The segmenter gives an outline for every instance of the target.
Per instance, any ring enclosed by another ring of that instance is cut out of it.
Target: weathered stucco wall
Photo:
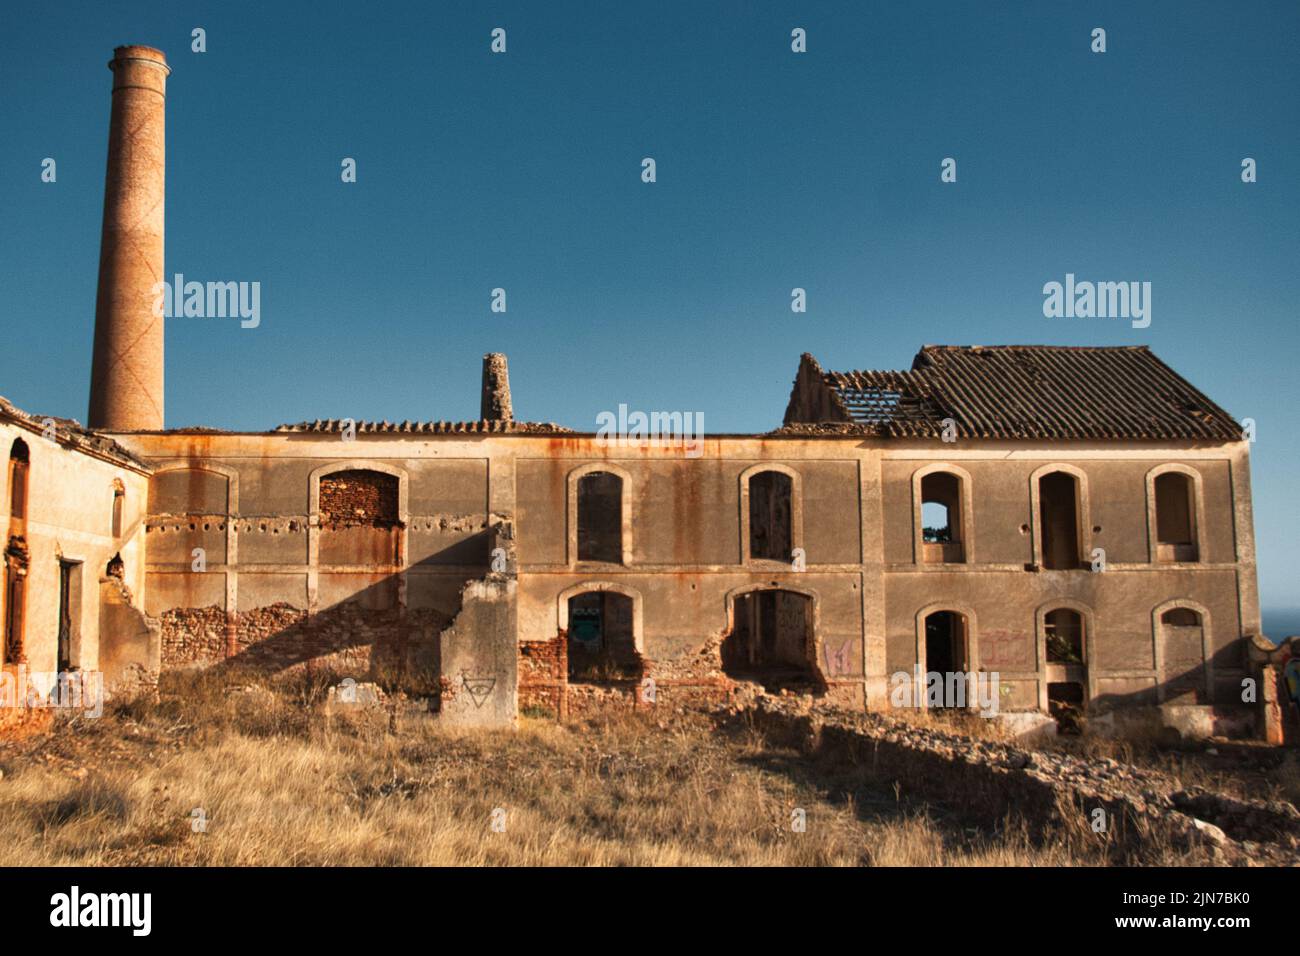
[[[339,437],[143,434],[124,436],[155,468],[145,535],[149,544],[147,612],[162,622],[163,659],[169,667],[225,662],[277,669],[328,667],[362,678],[394,677],[427,687],[438,675],[419,672],[437,661],[437,638],[461,610],[461,588],[488,571],[490,532],[487,461],[475,443],[344,441]]]
[[[123,581],[138,608],[145,588],[144,535],[143,527],[149,482],[143,470],[126,466],[46,438],[43,433],[0,420],[0,451],[7,474],[8,459],[17,439],[26,444],[30,461],[27,478],[27,514],[23,536],[30,556],[25,587],[24,651],[29,672],[54,672],[58,665],[58,640],[60,616],[60,562],[71,562],[76,597],[69,659],[72,667],[86,671],[103,670],[110,686],[123,676],[114,665],[119,653],[107,647],[113,635],[101,633],[99,589],[110,560],[120,554],[123,566]],[[8,479],[0,482],[0,522],[12,533],[10,489]],[[114,494],[118,486],[123,491],[119,534],[113,535]],[[0,586],[0,623],[8,619],[5,590]],[[144,670],[157,669],[157,660],[150,662],[145,650]],[[134,652],[126,656],[134,661],[140,657]]]
[[[1003,705],[1032,708],[1045,699],[1046,669],[1042,613],[1059,606],[1077,610],[1085,620],[1088,692],[1099,703],[1160,703],[1175,700],[1224,706],[1241,705],[1241,681],[1247,674],[1241,651],[1243,635],[1259,632],[1252,529],[1249,516],[1248,455],[1245,445],[1162,447],[1129,443],[1108,447],[1070,443],[1039,448],[983,443],[971,448],[919,444],[885,450],[880,462],[886,568],[886,671],[889,675],[912,668],[924,639],[917,611],[947,607],[968,614],[971,647],[977,667],[998,672],[1009,691]],[[916,473],[937,465],[962,473],[970,487],[969,550],[965,564],[927,566],[915,553]],[[1062,465],[1080,476],[1080,546],[1086,565],[1078,570],[1045,570],[1036,562],[1035,535],[1039,533],[1033,495],[1034,476]],[[1200,549],[1196,562],[1153,561],[1154,506],[1148,476],[1171,465],[1195,477]],[[1196,663],[1173,659],[1175,642],[1164,633],[1159,613],[1176,604],[1194,609],[1203,619],[1204,646]],[[1105,550],[1105,571],[1094,572],[1086,561],[1096,548]],[[1193,701],[1185,693],[1188,681],[1200,684]]]
[[[587,589],[608,589],[635,601],[635,642],[647,675],[666,682],[717,679],[721,638],[731,629],[737,596],[762,587],[807,594],[813,623],[812,671],[844,699],[886,707],[889,676],[924,659],[919,612],[943,607],[967,615],[970,664],[1005,674],[1004,707],[1043,707],[1043,611],[1062,602],[1087,617],[1088,690],[1096,698],[1119,702],[1158,699],[1173,662],[1159,660],[1159,648],[1185,648],[1159,635],[1157,609],[1179,601],[1203,614],[1213,693],[1198,702],[1234,703],[1241,634],[1259,630],[1245,446],[1052,445],[883,441],[849,437],[705,439],[701,458],[685,458],[680,450],[607,446],[592,437],[366,435],[345,443],[337,436],[140,434],[115,436],[156,467],[148,523],[148,612],[155,617],[194,608],[216,608],[221,625],[199,615],[193,626],[211,657],[214,627],[226,627],[226,655],[238,656],[267,635],[267,608],[281,608],[286,624],[302,632],[295,652],[272,655],[276,661],[300,662],[313,651],[370,667],[363,649],[430,640],[461,612],[462,588],[489,573],[494,515],[514,519],[517,640],[539,649],[566,626],[568,598]],[[1106,548],[1107,570],[1043,570],[1035,562],[1034,475],[1056,464],[1075,471],[1084,490],[1081,549]],[[936,565],[918,561],[917,470],[942,465],[961,473],[968,489],[968,551],[962,564]],[[1152,563],[1149,537],[1149,475],[1171,463],[1198,475],[1201,552],[1196,563]],[[346,534],[382,537],[360,544],[321,524],[319,479],[349,469],[378,471],[400,482],[397,530],[343,529]],[[578,479],[601,469],[621,476],[624,561],[578,561],[575,524]],[[771,466],[791,477],[794,562],[749,559],[746,478]],[[164,633],[164,655],[182,639],[180,625]],[[331,640],[309,635],[312,622],[334,631]],[[337,657],[348,628],[364,632]],[[191,566],[193,548],[204,548],[206,568]]]

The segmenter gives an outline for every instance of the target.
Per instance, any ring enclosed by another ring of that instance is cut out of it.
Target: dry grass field
[[[909,804],[888,781],[868,779],[859,768],[831,766],[770,744],[745,726],[720,733],[706,716],[677,716],[670,721],[629,715],[570,724],[524,719],[518,731],[451,733],[413,712],[394,719],[386,709],[341,714],[323,710],[323,682],[233,693],[217,678],[172,681],[158,701],[110,710],[102,719],[66,721],[56,734],[0,744],[0,865],[1026,865],[1077,865],[1098,862],[1065,843],[1032,843],[1014,817],[974,826],[953,806]],[[807,826],[799,833],[791,824],[801,809]]]

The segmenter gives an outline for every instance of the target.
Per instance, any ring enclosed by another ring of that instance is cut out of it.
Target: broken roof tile
[[[1143,346],[1097,347],[1028,346],[927,346],[918,352],[909,371],[823,372],[810,355],[809,375],[801,374],[796,386],[819,377],[833,417],[811,422],[801,416],[795,395],[787,411],[784,431],[806,431],[809,426],[892,437],[942,437],[945,419],[951,419],[958,437],[1071,440],[1241,440],[1241,426],[1227,413]]]
[[[553,423],[542,423],[507,420],[484,420],[455,422],[441,421],[402,422],[398,423],[361,420],[352,423],[356,434],[404,434],[409,433],[440,434],[572,434],[572,429]],[[343,432],[345,419],[319,420],[279,425],[274,432],[313,433],[336,433]]]

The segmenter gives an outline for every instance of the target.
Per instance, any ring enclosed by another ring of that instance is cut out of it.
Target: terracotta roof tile
[[[832,404],[846,414],[841,429],[898,437],[941,437],[944,419],[953,419],[958,436],[1007,439],[1190,440],[1235,441],[1241,438],[1241,426],[1227,413],[1143,346],[1103,347],[1019,346],[924,346],[916,356],[910,371],[823,372],[822,380],[832,394]],[[787,427],[823,424],[787,420]]]
[[[453,422],[445,421],[424,421],[414,422],[407,420],[399,423],[366,421],[354,421],[356,434],[456,434],[475,435],[498,434],[571,434],[573,430],[553,423],[540,423],[516,421],[486,420]],[[317,420],[313,421],[279,425],[275,432],[315,433],[337,433],[343,431],[345,419]]]

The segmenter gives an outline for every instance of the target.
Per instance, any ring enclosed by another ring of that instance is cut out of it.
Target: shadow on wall
[[[1128,693],[1102,692],[1087,705],[1089,710],[1099,713],[1117,709],[1163,705],[1196,706],[1250,706],[1251,702],[1228,698],[1229,694],[1240,695],[1243,691],[1239,678],[1241,653],[1238,649],[1230,647],[1215,653],[1213,666],[1217,672],[1220,668],[1233,673],[1232,683],[1219,682],[1213,697],[1206,691],[1206,665],[1198,663],[1179,670],[1168,669],[1163,683]],[[1251,676],[1247,671],[1242,677]]]
[[[1212,654],[1209,659],[1204,659],[1200,650],[1201,628],[1197,627],[1162,627],[1161,641],[1165,641],[1164,680],[1157,685],[1127,693],[1101,693],[1087,706],[1099,712],[1116,709],[1160,705],[1204,706],[1215,705],[1223,707],[1250,706],[1251,702],[1242,700],[1242,678],[1252,676],[1253,671],[1246,659],[1244,642],[1236,641]],[[1181,657],[1169,652],[1181,646],[1185,652]],[[1206,683],[1211,672],[1215,676],[1213,687]]]
[[[1084,703],[1065,721],[1054,711],[1061,732],[1070,733],[1088,727],[1105,732],[1144,728],[1177,738],[1201,739],[1213,736],[1235,738],[1263,736],[1266,732],[1264,710],[1266,673],[1247,661],[1243,642],[1237,642],[1214,653],[1209,660],[1165,659],[1163,682],[1127,693],[1105,692]],[[1206,685],[1211,672],[1215,683]],[[1191,640],[1189,634],[1174,638]],[[1070,725],[1081,720],[1078,729]]]
[[[171,609],[160,614],[163,670],[201,666],[282,674],[298,671],[345,676],[377,682],[386,688],[438,699],[446,688],[443,669],[443,638],[464,610],[467,589],[490,576],[489,553],[511,533],[499,524],[453,544],[400,573],[389,573],[341,601],[312,613],[285,601],[231,614],[217,606]],[[451,561],[478,567],[478,571],[456,581],[449,573],[440,575],[455,596],[444,607],[403,607],[411,570],[443,568]]]

